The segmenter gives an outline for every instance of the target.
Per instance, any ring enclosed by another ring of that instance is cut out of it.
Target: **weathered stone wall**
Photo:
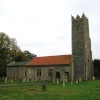
[[[7,77],[11,79],[13,78],[13,79],[17,78],[15,79],[21,79],[25,77],[27,77],[27,66],[24,66],[20,67],[7,67]]]
[[[28,70],[27,66],[21,66],[23,67],[18,67],[18,79],[22,79],[27,77],[28,71]]]
[[[69,75],[68,76],[69,81],[71,78],[71,69],[70,68],[72,67],[68,66],[48,66],[40,67],[42,66],[38,67],[40,66],[36,67],[28,67],[30,68],[32,72],[30,76],[32,76],[29,78],[33,78],[35,81],[40,80],[47,80],[52,81],[54,79],[56,82],[56,73],[59,72],[60,74],[60,79],[62,82],[63,78],[63,73],[68,72]],[[40,69],[41,69],[41,76],[37,76],[37,70]],[[48,76],[48,70],[51,69],[52,69],[52,76]]]
[[[55,83],[57,80],[57,76],[56,75],[58,71],[60,75],[60,81],[63,81],[63,78],[68,78],[70,81],[71,77],[71,67],[69,66],[48,66],[40,67],[42,66],[38,67],[40,66],[36,67],[38,66],[34,67],[31,67],[24,66],[20,67],[8,67],[7,70],[7,77],[12,79],[13,78],[20,79],[27,78],[35,80],[33,81],[41,80],[45,80],[52,81],[54,78]],[[40,69],[41,69],[41,76],[37,76],[37,70]],[[49,76],[48,74],[48,70],[52,70],[52,76]],[[64,77],[62,76],[65,75]]]
[[[74,79],[79,79],[80,76],[82,79],[86,79],[87,77],[89,78],[91,77],[90,73],[91,75],[92,58],[91,47],[91,42],[89,36],[89,27],[88,20],[85,16],[84,13],[81,18],[78,14],[76,18],[72,17],[72,49],[73,69],[74,67],[73,73],[74,73],[73,75]]]
[[[7,67],[7,77],[12,79],[13,78],[17,78],[18,77],[17,68],[18,67]]]

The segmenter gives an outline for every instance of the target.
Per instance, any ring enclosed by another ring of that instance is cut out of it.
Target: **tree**
[[[35,56],[37,55],[33,54],[27,50],[23,51],[25,52],[17,52],[15,59],[16,62],[24,61],[28,61],[32,59],[33,57],[37,57]]]
[[[37,55],[35,55],[26,50],[23,52],[21,50],[17,44],[17,42],[15,38],[10,38],[9,36],[2,32],[0,32],[0,76],[6,76],[6,74],[7,64],[13,61],[19,62],[20,61],[27,61],[31,59]]]
[[[10,39],[7,35],[4,35],[6,34],[1,32],[0,35],[0,76],[4,75],[6,73],[4,73],[6,69],[6,65],[8,61],[8,57],[9,55],[8,54],[10,47],[11,44]]]
[[[25,50],[24,53],[26,56],[26,58],[27,56],[29,60],[30,60],[35,57],[37,56],[33,53],[33,54],[27,50]]]
[[[14,61],[17,55],[19,55],[19,52],[21,52],[21,50],[17,44],[17,42],[15,38],[11,38],[10,41],[11,39],[11,45],[9,53],[9,61],[12,60],[10,61]]]
[[[8,63],[13,61],[17,52],[21,51],[19,47],[18,48],[16,41],[15,43],[15,39],[9,37],[9,36],[2,32],[0,32],[0,76],[5,76],[6,75],[6,71],[7,65]]]
[[[94,59],[93,63],[94,67],[94,76],[100,79],[100,60],[98,59]]]
[[[15,62],[28,61],[29,60],[28,57],[23,53],[25,52],[17,52],[15,59]]]

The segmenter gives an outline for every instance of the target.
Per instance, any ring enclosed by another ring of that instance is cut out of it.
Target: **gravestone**
[[[59,78],[57,78],[57,84],[59,84]]]
[[[63,81],[63,87],[65,87],[65,78]]]
[[[27,82],[29,82],[29,78],[27,78]]]
[[[95,79],[94,75],[92,79],[95,80]]]
[[[86,82],[88,80],[87,76],[86,78]]]
[[[78,79],[76,79],[76,84],[78,84]]]
[[[66,77],[66,83],[68,83],[68,79]]]
[[[11,79],[11,83],[13,83],[13,79]]]
[[[4,82],[5,83],[7,83],[7,77],[5,77]]]
[[[79,81],[80,83],[82,81],[80,76]]]
[[[71,82],[71,85],[73,85],[73,79]]]
[[[23,78],[23,82],[26,82],[26,78]]]
[[[47,78],[45,76],[45,81],[47,81]]]

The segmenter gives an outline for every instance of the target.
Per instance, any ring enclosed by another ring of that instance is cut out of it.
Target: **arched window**
[[[52,70],[53,71],[52,69],[48,69],[48,76],[52,76],[53,74]]]
[[[37,69],[37,76],[41,76],[41,69]]]

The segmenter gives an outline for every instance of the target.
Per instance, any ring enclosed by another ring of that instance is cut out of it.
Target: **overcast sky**
[[[32,53],[36,54],[38,56],[42,56],[59,55],[70,54],[72,53],[71,48],[71,15],[76,17],[78,15],[77,14],[81,16],[83,13],[86,15],[89,20],[90,35],[92,48],[93,58],[93,59],[96,58],[100,59],[100,12],[100,0],[0,0],[0,32],[4,32],[9,36],[12,38],[16,38],[18,45],[21,49],[22,51],[27,50],[28,50]]]

